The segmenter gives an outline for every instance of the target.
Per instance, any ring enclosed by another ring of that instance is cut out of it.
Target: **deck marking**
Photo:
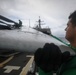
[[[26,75],[29,69],[31,64],[32,64],[34,57],[35,56],[31,56],[29,55],[25,57],[31,57],[31,58],[24,68],[22,70],[20,74],[21,75]]]
[[[7,69],[3,72],[5,73],[9,73],[13,70],[19,70],[20,66],[5,66],[4,69]]]
[[[11,60],[14,56],[12,56],[10,57],[1,63],[0,62],[0,67],[2,67]]]

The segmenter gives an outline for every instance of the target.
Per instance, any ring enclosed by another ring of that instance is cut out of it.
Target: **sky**
[[[42,23],[46,25],[42,25],[42,27],[46,27],[49,28],[47,27],[51,28],[51,31],[54,35],[59,36],[65,36],[65,30],[68,19],[68,17],[72,12],[76,10],[76,0],[0,0],[0,15],[6,16],[7,17],[13,20],[18,22],[19,19],[22,20],[24,26],[29,26],[30,24],[30,27],[33,27],[37,25],[37,22],[35,22],[39,19],[39,15],[42,21],[43,21]]]

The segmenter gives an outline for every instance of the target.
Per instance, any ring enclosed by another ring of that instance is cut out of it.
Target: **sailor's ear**
[[[75,29],[76,31],[76,27],[75,25]]]
[[[76,31],[76,25],[75,27],[75,33]]]

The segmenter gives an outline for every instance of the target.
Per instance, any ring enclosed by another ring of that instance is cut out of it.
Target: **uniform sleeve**
[[[61,75],[76,75],[76,68],[72,68],[74,69],[68,69],[68,70],[63,72]]]

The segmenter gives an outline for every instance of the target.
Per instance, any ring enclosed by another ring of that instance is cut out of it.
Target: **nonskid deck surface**
[[[28,55],[24,52],[20,52],[22,53],[13,54],[9,56],[9,54],[6,58],[6,56],[0,56],[0,75],[27,75],[28,72],[31,64],[32,64],[33,60],[33,55]]]

